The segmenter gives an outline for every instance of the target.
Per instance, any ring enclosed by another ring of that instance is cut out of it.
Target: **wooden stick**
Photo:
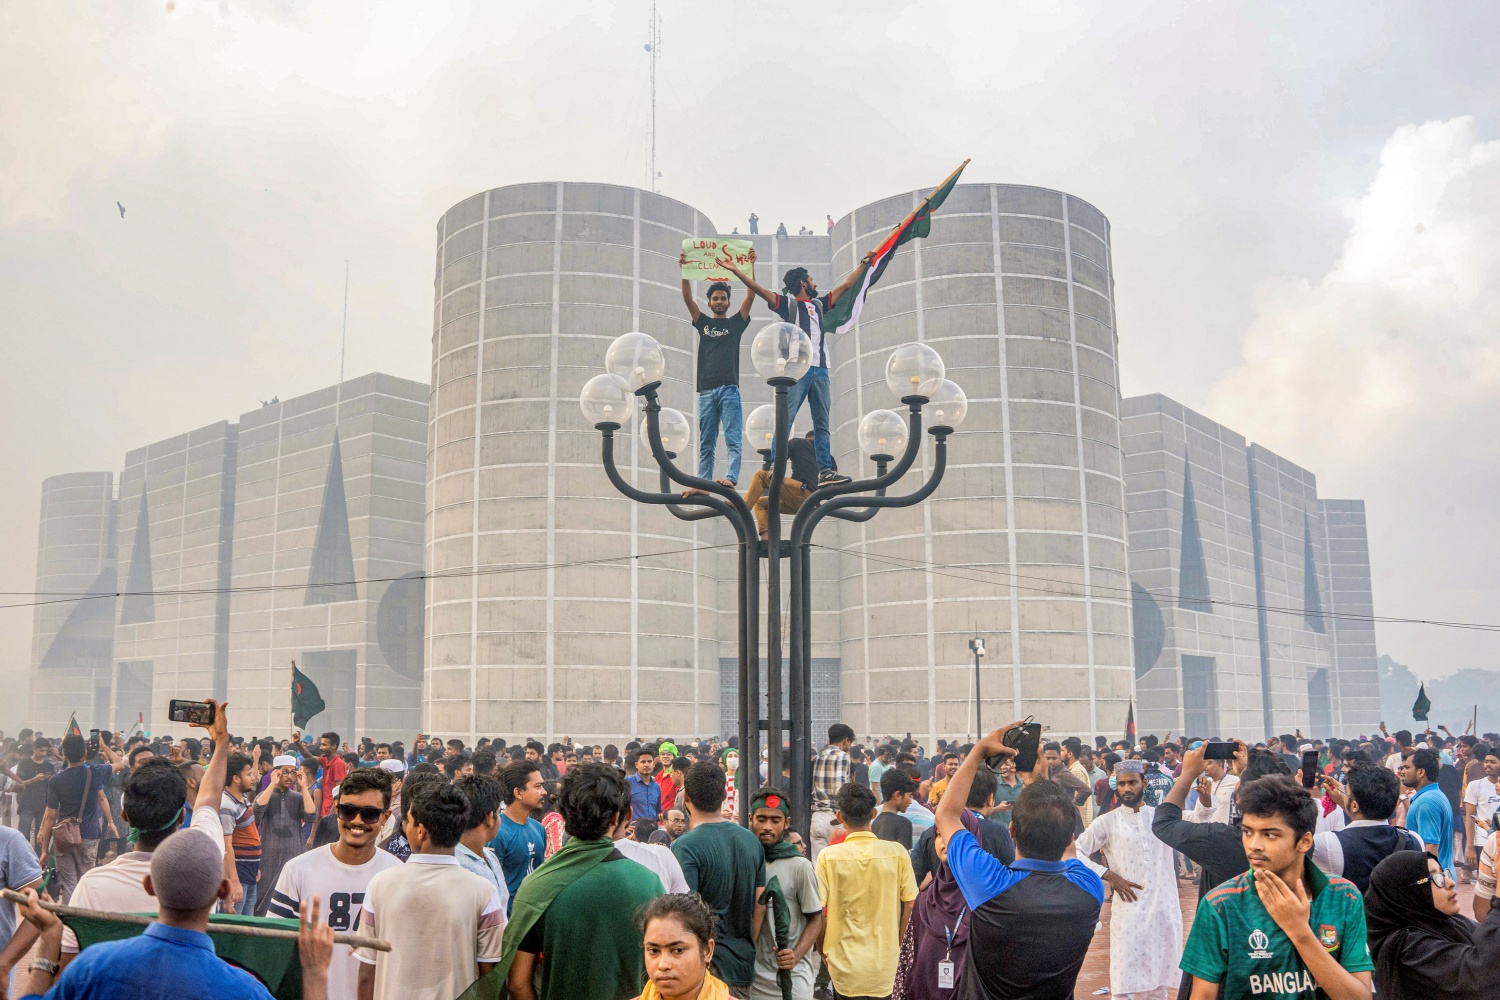
[[[39,899],[41,907],[60,916],[99,919],[140,926],[146,926],[156,922],[155,918],[137,914],[114,913],[66,906]],[[297,941],[299,932],[270,927],[258,927],[227,923],[210,924],[211,931],[235,935]],[[391,952],[391,945],[383,940],[362,935],[336,932],[334,936],[335,943],[384,952]],[[26,898],[23,894],[7,889],[0,889],[0,897],[16,904],[25,904]]]

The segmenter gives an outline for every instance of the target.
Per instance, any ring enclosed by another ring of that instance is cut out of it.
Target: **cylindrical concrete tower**
[[[34,617],[29,724],[51,736],[60,736],[71,712],[77,712],[83,728],[113,726],[110,710],[116,582],[116,507],[112,472],[85,472],[54,476],[43,481],[36,581],[39,602]],[[71,602],[48,595],[87,594],[108,595]]]
[[[620,496],[602,472],[599,433],[586,424],[575,402],[585,381],[601,371],[606,347],[623,332],[639,329],[657,338],[668,352],[662,403],[694,416],[694,336],[680,297],[677,261],[683,238],[714,233],[710,220],[684,203],[628,187],[557,182],[508,186],[478,194],[452,207],[438,223],[427,510],[426,724],[434,734],[465,737],[529,734],[550,740],[562,735],[599,740],[712,732],[718,729],[719,644],[709,546],[733,542],[728,528],[682,523],[662,509],[643,507]],[[658,486],[632,420],[617,438],[621,465],[643,489]]]
[[[931,235],[903,248],[869,296],[857,328],[835,348],[834,394],[835,450],[846,471],[873,471],[857,454],[856,428],[863,412],[896,405],[882,378],[890,349],[910,340],[936,348],[971,401],[966,422],[950,445],[948,472],[932,502],[882,513],[867,525],[843,525],[842,699],[845,719],[861,733],[913,733],[924,738],[973,732],[974,668],[967,640],[984,635],[987,649],[980,680],[985,729],[1031,714],[1060,733],[1119,734],[1133,685],[1116,358],[1108,221],[1091,205],[1061,192],[1014,185],[959,185],[932,220]],[[835,225],[832,271],[842,275],[917,205],[926,192],[910,192],[857,209]],[[920,482],[921,465],[902,483],[903,492]]]

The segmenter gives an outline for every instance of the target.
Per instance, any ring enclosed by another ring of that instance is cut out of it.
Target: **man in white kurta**
[[[1091,866],[1114,891],[1110,914],[1110,993],[1120,1000],[1166,1000],[1169,987],[1179,986],[1183,935],[1182,920],[1172,849],[1152,834],[1153,808],[1144,804],[1145,787],[1142,760],[1125,760],[1115,770],[1118,808],[1097,817],[1076,840],[1076,855]],[[1102,868],[1087,859],[1094,851],[1103,853],[1107,867]]]

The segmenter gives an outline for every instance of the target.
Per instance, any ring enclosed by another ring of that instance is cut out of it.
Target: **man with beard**
[[[321,896],[328,925],[335,931],[352,932],[358,929],[359,917],[369,883],[378,872],[401,865],[401,861],[375,845],[390,804],[391,782],[388,773],[379,769],[363,768],[349,772],[340,785],[336,808],[339,840],[285,862],[272,893],[268,913],[272,917],[297,918],[302,903]],[[359,964],[350,945],[337,943],[328,971],[328,1000],[355,1000],[358,994]]]
[[[1181,913],[1172,850],[1151,833],[1155,810],[1145,804],[1144,761],[1126,759],[1115,766],[1116,790],[1119,807],[1094,819],[1075,843],[1080,860],[1099,850],[1105,856],[1107,870],[1086,861],[1115,893],[1110,920],[1110,995],[1128,1000],[1166,1000],[1168,988],[1178,982],[1182,935]]]
[[[1437,859],[1443,871],[1453,872],[1454,848],[1454,826],[1451,806],[1438,784],[1441,763],[1437,753],[1430,749],[1419,749],[1401,763],[1398,774],[1403,785],[1414,790],[1409,802],[1405,827],[1422,839],[1425,850]]]

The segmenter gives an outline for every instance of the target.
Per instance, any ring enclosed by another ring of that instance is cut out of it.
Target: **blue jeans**
[[[254,915],[257,898],[259,863],[249,864],[236,861],[237,874],[241,882],[243,893],[243,899],[235,908],[235,912],[242,915]]]
[[[831,401],[830,385],[827,367],[811,367],[788,391],[789,425],[793,423],[804,400],[808,400],[813,422],[814,438],[819,470],[826,471],[834,468],[829,432],[829,417]]]
[[[740,472],[743,436],[743,417],[741,395],[737,385],[728,385],[700,392],[698,397],[699,445],[699,459],[698,476],[705,479],[713,479],[717,438],[722,423],[727,453],[726,478],[737,485]]]

